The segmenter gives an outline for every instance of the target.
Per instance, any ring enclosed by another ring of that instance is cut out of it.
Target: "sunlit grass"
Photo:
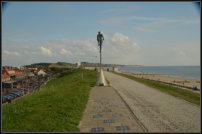
[[[81,119],[84,110],[88,100],[89,90],[90,92],[91,87],[95,85],[96,80],[97,76],[97,72],[86,70],[72,70],[69,74],[62,77],[57,77],[49,82],[38,91],[31,94],[2,107],[2,131],[5,132],[79,132],[78,124]],[[81,74],[83,71],[83,81],[81,78]]]

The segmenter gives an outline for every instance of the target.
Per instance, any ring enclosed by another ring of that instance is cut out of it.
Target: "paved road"
[[[91,90],[88,102],[81,121],[79,125],[80,131],[81,132],[147,132],[147,131],[142,125],[134,116],[133,114],[116,91],[116,90],[111,87],[100,87],[96,86]]]
[[[124,77],[108,72],[105,71],[104,74],[106,78],[110,81],[110,85],[116,89],[120,95],[125,101],[133,112],[134,114],[148,130],[150,132],[200,132],[200,106],[195,105],[181,99],[172,96],[134,81]]]

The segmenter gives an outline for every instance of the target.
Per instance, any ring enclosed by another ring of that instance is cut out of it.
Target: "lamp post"
[[[99,75],[97,79],[96,84],[98,86],[106,86],[107,84],[106,83],[102,69],[102,52],[101,54],[102,45],[104,38],[104,37],[101,32],[98,32],[97,38],[99,49],[100,47],[100,70]]]

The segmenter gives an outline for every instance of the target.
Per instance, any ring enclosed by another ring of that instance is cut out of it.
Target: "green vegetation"
[[[176,97],[178,97],[185,100],[195,104],[200,105],[200,94],[196,93],[195,93],[191,91],[176,87],[160,83],[155,81],[139,78],[129,75],[120,73],[115,73],[115,72],[113,73],[118,74],[120,75],[136,81],[142,83],[146,85],[167,93]]]
[[[59,63],[54,63],[49,65],[49,68],[71,68],[75,65],[69,63],[57,62]]]
[[[87,103],[90,90],[95,84],[98,73],[94,71],[87,70],[71,69],[68,74],[59,77],[59,75],[55,75],[53,79],[47,83],[47,84],[31,94],[2,107],[2,131],[5,132],[79,132],[78,124],[82,117],[83,112]],[[83,81],[81,76],[83,72]]]
[[[107,82],[107,85],[110,86],[110,81],[106,78],[105,78]]]

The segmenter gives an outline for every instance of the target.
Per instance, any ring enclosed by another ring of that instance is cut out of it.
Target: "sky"
[[[102,51],[103,63],[108,64],[140,65],[149,66],[173,66],[196,65],[200,65],[200,11],[193,2],[8,2],[2,13],[2,65],[20,66],[43,62],[49,63],[64,62],[75,63],[79,61],[84,62],[99,62],[99,49],[96,37],[99,31],[103,32],[104,39]]]

